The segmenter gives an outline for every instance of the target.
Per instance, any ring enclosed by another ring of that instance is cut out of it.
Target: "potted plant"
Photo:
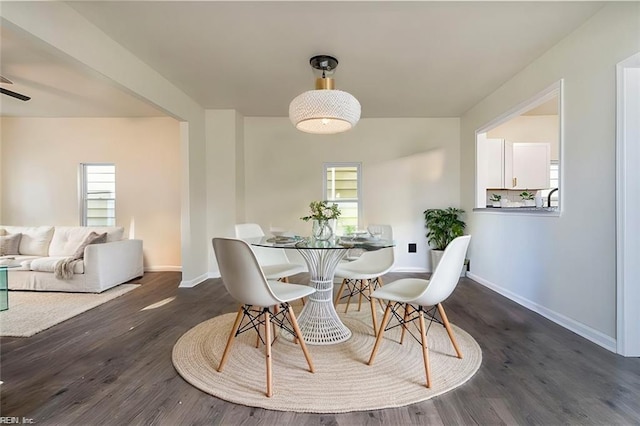
[[[435,269],[441,258],[445,248],[455,238],[463,235],[466,224],[460,217],[464,212],[464,210],[451,207],[444,209],[428,209],[424,211],[425,226],[427,229],[426,237],[431,248],[431,257],[432,271]]]
[[[304,221],[313,220],[312,235],[316,240],[326,241],[330,239],[334,234],[336,220],[341,214],[338,205],[334,203],[330,205],[328,201],[324,200],[325,201],[312,201],[309,206],[309,215],[300,218]]]
[[[500,201],[502,197],[501,195],[495,193],[491,195],[490,200],[492,203],[492,207],[497,207],[497,208],[501,207]]]
[[[519,194],[524,203],[525,206],[530,207],[535,206],[535,199],[534,201],[535,194],[531,192],[527,191],[524,191]]]

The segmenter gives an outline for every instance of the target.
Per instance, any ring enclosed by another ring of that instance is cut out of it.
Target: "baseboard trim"
[[[145,273],[146,272],[181,272],[182,270],[181,266],[163,265],[159,265],[161,266],[149,266],[144,268]]]
[[[182,280],[179,285],[179,288],[191,288],[205,281],[209,278],[209,273],[207,273],[195,278],[196,279],[188,280]]]
[[[616,354],[617,347],[615,339],[568,317],[520,296],[489,281],[471,272],[467,272],[467,277],[517,303],[537,313],[563,327],[596,344]]]

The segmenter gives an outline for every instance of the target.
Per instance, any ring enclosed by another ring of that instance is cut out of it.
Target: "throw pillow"
[[[21,233],[15,233],[17,234],[12,234],[0,236],[0,256],[11,255],[19,255],[19,248],[22,235]]]
[[[76,250],[72,257],[74,259],[83,259],[86,246],[93,244],[106,243],[107,239],[107,233],[98,234],[92,231],[85,239]]]

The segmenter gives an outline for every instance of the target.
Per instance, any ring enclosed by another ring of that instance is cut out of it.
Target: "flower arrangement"
[[[497,194],[493,193],[490,198],[490,201],[495,202],[499,202],[501,200],[502,196],[499,194]]]
[[[300,218],[305,221],[314,220],[321,221],[325,221],[338,218],[341,214],[337,204],[328,205],[328,201],[312,201],[309,206],[310,214]]]

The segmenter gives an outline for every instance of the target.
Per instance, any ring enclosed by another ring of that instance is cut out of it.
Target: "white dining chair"
[[[373,291],[383,285],[382,276],[391,270],[395,261],[394,246],[372,251],[365,251],[356,259],[350,262],[341,263],[336,267],[335,276],[343,279],[335,298],[335,305],[346,298],[345,314],[348,310],[353,296],[358,296],[358,311],[360,311],[363,297],[370,303],[374,335],[377,333],[377,318],[375,305],[370,296]],[[388,225],[369,225],[369,232],[379,238],[389,240],[393,239],[392,227]]]
[[[235,339],[240,333],[254,329],[260,337],[260,327],[263,325],[266,363],[266,396],[271,397],[273,393],[272,388],[272,363],[271,359],[272,327],[279,326],[294,335],[302,350],[308,364],[310,372],[314,373],[314,367],[299,327],[293,310],[289,302],[305,297],[315,292],[313,288],[306,285],[285,283],[267,279],[262,271],[250,246],[242,240],[225,238],[213,238],[212,243],[224,286],[229,293],[240,305],[219,365],[217,371],[221,373]]]
[[[251,247],[267,279],[288,282],[288,277],[299,273],[306,272],[308,268],[303,264],[291,262],[286,253],[285,249],[279,248],[261,247],[251,246]],[[235,224],[235,230],[236,238],[241,239],[247,239],[264,237],[265,235],[259,224],[252,223]]]
[[[456,287],[460,277],[460,271],[464,261],[471,237],[468,235],[455,238],[446,248],[440,262],[429,280],[413,278],[400,279],[374,291],[371,297],[388,301],[385,311],[368,364],[372,365],[382,340],[385,331],[398,325],[388,326],[392,314],[402,327],[400,345],[404,341],[405,331],[409,331],[408,324],[419,321],[420,341],[422,345],[427,388],[431,388],[431,376],[425,322],[425,316],[431,321],[438,322],[444,326],[458,358],[462,358],[462,354],[458,346],[443,306],[442,302],[449,297]],[[440,320],[435,317],[436,309],[440,316]]]

